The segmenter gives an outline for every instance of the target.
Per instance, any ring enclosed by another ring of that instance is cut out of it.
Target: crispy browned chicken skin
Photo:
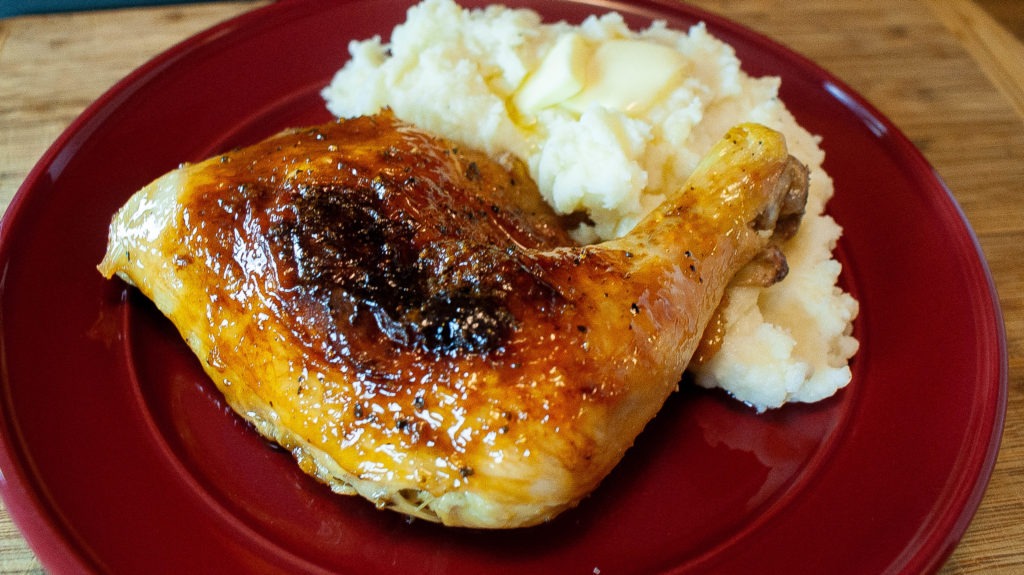
[[[743,125],[730,131],[684,188],[621,239],[590,246],[575,246],[521,167],[512,159],[501,163],[400,122],[386,113],[283,133],[256,145],[174,170],[135,194],[114,218],[101,271],[107,278],[115,274],[141,289],[172,320],[233,408],[265,435],[291,450],[304,470],[344,493],[358,493],[381,506],[452,525],[499,528],[537,524],[580,502],[614,466],[676,386],[727,284],[741,268],[771,246],[773,229],[790,227],[801,211],[807,176],[787,153],[782,136],[761,126]]]

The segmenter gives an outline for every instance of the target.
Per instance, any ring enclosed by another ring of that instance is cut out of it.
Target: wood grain
[[[975,0],[973,3],[983,9],[996,21],[1004,28],[1010,32],[1020,40],[1024,41],[1024,3],[1020,0]]]
[[[927,0],[929,5],[941,21],[947,26],[957,39],[974,58],[982,69],[995,85],[1009,100],[1019,114],[1024,116],[1024,47],[1014,35],[1004,28],[987,12],[973,3],[954,0]],[[1024,3],[1017,7],[1024,13]]]
[[[974,229],[996,283],[1005,320],[1010,368],[1008,410],[1000,455],[984,500],[968,531],[942,571],[943,575],[1024,573],[1024,389],[1024,112],[1019,89],[1023,82],[1021,44],[972,3],[953,0],[890,1],[882,0],[814,0],[798,3],[779,0],[701,0],[693,3],[724,15],[784,43],[837,75],[881,110],[920,148],[952,191]],[[123,76],[160,51],[210,25],[252,8],[259,3],[219,3],[18,18],[0,21],[0,210],[7,206],[26,174],[62,130],[91,102]],[[0,573],[42,573],[41,568],[4,513],[0,513]]]

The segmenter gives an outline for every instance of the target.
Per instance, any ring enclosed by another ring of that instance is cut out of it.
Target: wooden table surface
[[[986,494],[964,538],[941,572],[945,575],[975,573],[1024,573],[1024,49],[1019,41],[975,3],[956,0],[819,0],[785,3],[780,0],[702,0],[694,3],[726,16],[786,44],[840,77],[882,111],[917,145],[952,190],[977,235],[995,280],[1005,320],[1009,357],[1009,400],[1001,451]],[[163,7],[19,17],[0,21],[0,212],[6,208],[32,166],[67,125],[102,92],[152,56],[202,29],[258,6],[262,2],[224,2]],[[0,508],[0,574],[44,572],[7,515]]]

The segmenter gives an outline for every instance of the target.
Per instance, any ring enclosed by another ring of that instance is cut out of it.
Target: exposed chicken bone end
[[[782,193],[781,200],[777,203],[770,203],[754,223],[755,229],[763,231],[772,230],[771,243],[734,277],[731,286],[768,287],[783,280],[788,275],[789,267],[780,244],[795,235],[805,214],[809,183],[808,168],[794,157],[790,156],[777,184]]]
[[[789,267],[785,255],[779,246],[772,244],[760,253],[735,275],[729,286],[735,287],[739,286],[748,287],[768,287],[783,280],[788,275]]]

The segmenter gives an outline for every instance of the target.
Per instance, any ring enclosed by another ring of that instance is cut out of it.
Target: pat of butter
[[[562,103],[564,107],[580,113],[593,104],[628,113],[639,113],[646,109],[661,97],[673,86],[679,83],[688,69],[688,64],[683,55],[667,46],[646,41],[622,39],[604,42],[595,50],[588,63],[584,89]]]
[[[513,96],[513,103],[517,109],[524,113],[533,113],[544,108],[558,104],[574,96],[583,89],[586,78],[587,62],[590,50],[585,41],[579,34],[571,33],[560,36],[534,72],[528,76]]]

